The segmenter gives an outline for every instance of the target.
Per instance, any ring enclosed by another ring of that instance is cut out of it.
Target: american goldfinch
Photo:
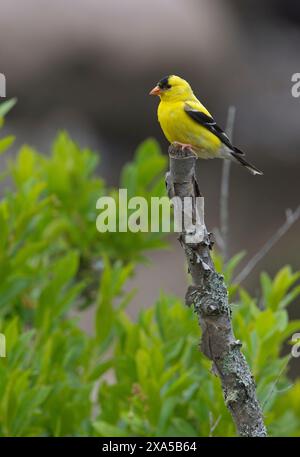
[[[160,97],[160,102],[158,108],[158,120],[165,135],[169,142],[178,144],[184,149],[191,149],[199,158],[206,159],[216,158],[229,159],[239,163],[245,167],[254,175],[262,175],[262,172],[244,159],[244,153],[233,145],[226,134],[216,123],[212,116],[208,111],[195,96],[189,83],[183,79],[175,75],[171,75],[160,80],[157,85],[150,91],[150,95],[156,95]]]

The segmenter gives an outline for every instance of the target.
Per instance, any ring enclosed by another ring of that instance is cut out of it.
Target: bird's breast
[[[174,142],[175,141],[183,143],[187,143],[189,138],[191,138],[191,133],[187,123],[186,114],[183,110],[182,104],[165,103],[161,102],[158,109],[158,119],[162,129],[165,135],[170,142]]]

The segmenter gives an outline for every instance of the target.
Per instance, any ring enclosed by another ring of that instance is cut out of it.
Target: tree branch
[[[184,249],[188,264],[189,270],[192,276],[194,285],[189,286],[186,296],[186,303],[194,306],[202,331],[201,349],[206,356],[212,360],[214,370],[220,378],[226,405],[232,415],[239,435],[244,436],[266,436],[266,431],[263,421],[262,412],[256,396],[255,384],[244,356],[240,350],[241,344],[234,336],[231,323],[231,311],[228,301],[228,295],[223,276],[216,272],[210,255],[210,250],[213,244],[211,234],[208,233],[204,224],[204,231],[199,235],[201,242],[190,242],[190,233],[183,227],[179,238]],[[196,159],[191,152],[184,154],[182,150],[175,145],[171,145],[169,149],[170,163],[170,170],[167,174],[166,179],[167,190],[170,198],[179,198],[182,203],[182,215],[184,219],[184,197],[191,197],[193,202],[192,207],[192,220],[195,221],[199,210],[196,198],[201,196],[195,175],[195,163]],[[204,208],[202,216],[204,222]],[[195,224],[196,230],[200,227]]]
[[[239,284],[244,281],[256,266],[268,253],[273,247],[283,236],[290,228],[300,217],[300,205],[293,213],[290,209],[286,211],[286,219],[284,223],[279,228],[267,241],[253,257],[249,261],[237,276],[233,280],[234,284]]]

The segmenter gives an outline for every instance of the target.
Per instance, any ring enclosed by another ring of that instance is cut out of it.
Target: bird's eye
[[[170,79],[167,77],[159,81],[158,85],[160,89],[164,90],[172,88],[171,87],[171,85],[170,85],[168,80]]]
[[[162,84],[160,83],[159,85],[160,89],[165,90],[170,89],[172,86],[169,84]]]

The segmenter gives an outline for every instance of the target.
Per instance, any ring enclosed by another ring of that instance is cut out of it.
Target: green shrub
[[[96,172],[98,155],[89,150],[80,148],[63,132],[57,136],[49,155],[43,155],[25,145],[13,159],[8,159],[2,178],[3,194],[0,205],[0,332],[6,336],[8,357],[0,359],[0,436],[75,436],[79,435],[204,436],[231,436],[235,434],[234,426],[224,404],[219,381],[210,371],[210,363],[198,350],[200,332],[194,313],[179,299],[162,293],[153,307],[141,311],[136,321],[129,318],[126,308],[134,292],[124,292],[124,287],[139,263],[145,261],[148,250],[161,248],[167,244],[162,233],[97,233],[95,223],[97,215],[96,202],[101,195],[117,196],[117,189],[107,187]],[[275,435],[300,435],[300,382],[290,383],[287,372],[287,357],[281,356],[283,343],[300,328],[300,321],[289,321],[286,306],[300,294],[298,283],[300,273],[294,273],[286,266],[272,279],[265,272],[261,276],[261,292],[256,299],[232,283],[232,274],[240,259],[238,254],[225,266],[220,257],[215,256],[216,265],[224,274],[229,287],[236,336],[244,342],[243,350],[257,380],[259,397],[263,405],[269,433]],[[154,140],[147,140],[138,148],[133,161],[124,168],[121,178],[121,187],[127,188],[129,196],[136,194],[147,197],[164,195],[164,175],[167,161]],[[82,331],[79,324],[82,309],[92,305],[95,316],[94,332],[90,335]],[[12,143],[13,137],[0,139],[1,153]],[[11,104],[0,105],[0,117],[5,115]]]

